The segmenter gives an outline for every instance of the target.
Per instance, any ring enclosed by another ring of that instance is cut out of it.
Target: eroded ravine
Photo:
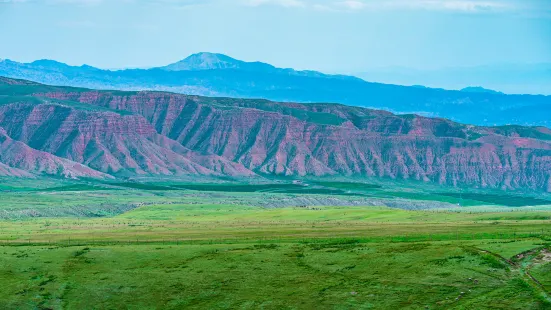
[[[523,252],[515,255],[513,259],[509,259],[497,253],[476,247],[471,247],[471,248],[483,253],[491,255],[508,265],[512,272],[518,272],[522,278],[539,292],[545,300],[551,303],[551,294],[539,280],[530,273],[531,269],[537,266],[551,262],[551,253],[550,246],[546,245]]]

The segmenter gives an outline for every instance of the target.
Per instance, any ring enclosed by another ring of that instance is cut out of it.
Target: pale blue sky
[[[279,0],[40,0],[0,0],[0,57],[26,62],[45,58],[58,60],[74,65],[87,64],[103,68],[148,67],[164,65],[201,51],[224,53],[239,59],[264,61],[277,66],[319,70],[329,72],[360,72],[370,68],[395,66],[425,69],[507,63],[521,64],[551,62],[551,0]]]

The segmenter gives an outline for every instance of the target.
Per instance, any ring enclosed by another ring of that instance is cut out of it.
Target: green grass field
[[[517,199],[514,206],[498,202],[504,198],[495,192],[472,191],[469,203],[459,206],[440,188],[419,189],[411,186],[314,180],[310,188],[341,191],[334,193],[304,193],[304,185],[278,183],[253,185],[171,183],[163,181],[136,183],[71,182],[60,180],[3,180],[0,190],[0,309],[382,309],[551,309],[551,207],[543,203],[549,196],[519,193],[503,193]],[[405,198],[399,194],[417,192],[433,199],[415,199],[416,206],[426,200],[427,210],[409,209],[407,201],[394,208],[375,205]],[[370,201],[369,197],[376,197],[374,205],[357,204]],[[433,205],[438,201],[443,202],[442,209]]]

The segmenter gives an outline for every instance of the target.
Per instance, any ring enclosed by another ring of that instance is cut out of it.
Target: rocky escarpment
[[[24,170],[14,168],[2,163],[0,163],[0,177],[32,177],[32,174]]]
[[[5,130],[0,127],[0,176],[11,176],[28,177],[32,175],[31,172],[35,174],[45,174],[61,176],[71,178],[91,177],[92,178],[110,178],[110,176],[92,169],[87,166],[44,152],[33,149],[21,142],[14,140],[7,135]]]
[[[252,173],[240,165],[214,155],[199,154],[157,133],[151,125],[140,115],[125,115],[110,111],[100,110],[81,110],[66,102],[45,100],[38,104],[21,102],[0,106],[0,124],[12,138],[31,148],[36,149],[83,164],[93,169],[117,176],[150,174],[167,175],[227,175],[248,175]]]
[[[96,170],[114,175],[147,174],[179,175],[186,174],[247,176],[264,175],[320,176],[335,175],[417,180],[442,184],[513,189],[526,188],[551,191],[551,130],[541,127],[505,126],[499,127],[479,127],[460,124],[443,119],[429,118],[413,115],[395,115],[388,112],[331,104],[278,103],[269,101],[202,97],[156,92],[118,92],[26,85],[17,85],[19,94],[24,94],[27,102],[14,102],[0,106],[0,123],[12,137],[32,147],[88,166]],[[38,104],[29,98],[42,100]]]

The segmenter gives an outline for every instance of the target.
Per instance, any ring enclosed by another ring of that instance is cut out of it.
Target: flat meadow
[[[413,190],[351,184],[325,184],[310,194],[293,184],[259,185],[250,188],[213,185],[168,184],[159,182],[152,184],[40,183],[4,183],[0,210],[0,309],[183,309],[510,309],[551,309],[551,212],[545,196],[525,196],[532,205],[514,206],[487,202],[495,193],[460,194],[460,207],[456,204],[454,195],[444,195],[437,188],[423,195],[433,197],[425,209],[419,209],[420,200],[412,202],[400,196],[415,194]]]

